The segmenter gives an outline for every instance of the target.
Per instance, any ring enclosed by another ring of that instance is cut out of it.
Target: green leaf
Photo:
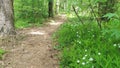
[[[6,51],[2,49],[0,49],[0,60],[1,60]]]
[[[0,55],[1,55],[5,54],[5,50],[0,49]]]
[[[109,19],[113,17],[119,17],[117,14],[113,13],[108,13],[102,17],[107,17]]]

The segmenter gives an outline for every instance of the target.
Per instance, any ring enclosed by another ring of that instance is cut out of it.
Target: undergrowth
[[[15,27],[18,28],[25,28],[35,26],[41,26],[45,20],[48,16],[47,8],[47,4],[44,3],[49,1],[45,0],[37,0],[39,1],[33,0],[24,0],[26,1],[19,0],[15,0],[14,3],[14,16],[15,20],[14,18],[15,22]]]
[[[41,19],[36,22],[29,22],[29,19],[28,21],[23,19],[21,20],[16,20],[15,23],[15,28],[19,29],[22,28],[33,27],[34,26],[38,27],[42,25],[45,20],[46,19]]]
[[[59,28],[59,29],[55,34],[55,39],[58,43],[58,45],[54,48],[61,50],[60,63],[60,68],[119,68],[120,66],[120,47],[120,27],[119,20],[111,20],[109,23],[105,24],[104,23],[103,29],[99,29],[97,25],[94,22],[90,23],[86,23],[83,25],[82,25],[78,22],[73,19],[72,19],[70,20],[69,20]]]

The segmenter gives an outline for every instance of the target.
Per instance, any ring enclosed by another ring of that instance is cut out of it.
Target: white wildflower
[[[94,66],[91,67],[94,68]]]
[[[81,58],[84,60],[87,58],[85,57]]]
[[[85,52],[87,52],[87,49],[85,49]]]
[[[100,51],[98,54],[99,55],[101,55]]]
[[[80,60],[77,60],[77,63],[80,63]]]
[[[86,58],[88,55],[85,55]]]
[[[81,44],[81,41],[77,42],[80,44]]]
[[[89,58],[89,61],[93,61],[93,58]]]
[[[87,61],[86,63],[88,64],[90,62]]]
[[[82,62],[82,65],[85,65],[85,62]]]
[[[112,45],[115,47],[118,45],[116,44]]]
[[[120,45],[117,47],[120,48]]]

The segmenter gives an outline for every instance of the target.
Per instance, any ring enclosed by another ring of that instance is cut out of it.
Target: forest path
[[[25,37],[24,40],[20,41],[20,44],[16,46],[12,49],[9,50],[11,51],[7,54],[5,59],[4,60],[4,64],[5,68],[59,68],[58,60],[55,56],[57,53],[58,52],[54,50],[52,45],[52,41],[51,37],[55,30],[56,31],[57,29],[66,19],[65,15],[61,15],[59,16],[58,16],[48,22],[43,26],[38,28],[36,27],[32,28],[28,28],[18,31],[22,34],[26,36]]]

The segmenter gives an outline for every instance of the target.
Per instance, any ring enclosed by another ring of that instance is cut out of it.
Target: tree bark
[[[6,35],[12,34],[15,33],[14,30],[14,19],[13,6],[13,0],[0,0],[0,34],[1,36]]]

